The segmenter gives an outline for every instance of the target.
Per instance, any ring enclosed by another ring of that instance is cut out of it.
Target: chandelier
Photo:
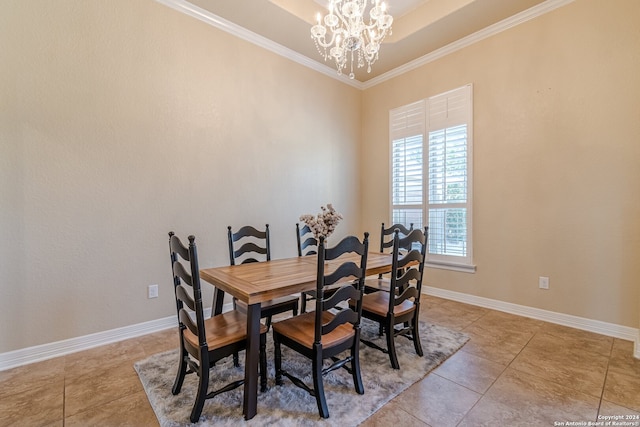
[[[386,12],[386,5],[378,0],[370,0],[369,15],[369,21],[365,24],[365,16],[368,0],[353,0],[349,1],[337,0],[329,0],[329,11],[322,21],[320,13],[317,17],[317,24],[311,28],[311,36],[325,61],[331,58],[335,61],[337,71],[340,76],[349,62],[350,68],[349,78],[354,79],[354,61],[359,69],[367,63],[367,72],[371,72],[371,67],[377,59],[381,43],[387,34],[391,34],[391,26],[394,18]]]

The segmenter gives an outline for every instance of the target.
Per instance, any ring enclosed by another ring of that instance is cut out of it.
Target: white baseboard
[[[634,357],[640,359],[640,329],[584,318],[567,314],[559,313],[545,310],[491,299],[432,287],[423,287],[423,293],[434,296],[509,313],[583,330],[634,342]]]
[[[0,371],[65,355],[171,328],[177,325],[176,315],[125,327],[42,345],[30,347],[0,354]],[[555,312],[509,303],[432,287],[424,287],[423,293],[434,296],[519,315],[627,340],[634,342],[634,357],[640,359],[640,329],[632,328]],[[231,304],[225,304],[224,311],[231,309]],[[205,316],[210,316],[210,309],[206,309]]]
[[[177,315],[164,318],[88,335],[51,343],[26,348],[0,354],[0,371],[53,358],[128,339],[175,327],[177,327]],[[232,310],[232,304],[228,303],[223,306],[223,311]],[[211,312],[210,308],[204,310],[205,317],[209,317]]]
[[[165,318],[111,330],[65,340],[21,349],[0,354],[0,371],[65,355],[103,345],[112,343],[166,329],[177,326],[177,316],[171,316]]]

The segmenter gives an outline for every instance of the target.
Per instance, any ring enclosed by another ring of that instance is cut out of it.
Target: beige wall
[[[426,284],[445,289],[638,328],[640,260],[640,80],[640,2],[633,0],[580,0],[385,83],[362,92],[282,58],[150,0],[56,0],[4,0],[0,15],[0,319],[0,353],[162,318],[174,314],[167,249],[167,231],[197,235],[202,266],[226,264],[225,226],[271,223],[274,258],[294,255],[293,225],[301,213],[315,212],[322,203],[333,202],[346,217],[336,233],[371,231],[374,240],[381,220],[388,220],[388,109],[473,82],[475,110],[475,247],[476,275],[429,269]],[[160,284],[160,298],[148,301],[145,288],[152,283]],[[537,276],[551,276],[551,290],[537,290]]]
[[[175,314],[168,256],[168,231],[197,236],[202,267],[227,264],[226,226],[271,223],[273,258],[295,255],[294,225],[301,213],[316,213],[321,205],[332,202],[345,217],[336,235],[359,231],[359,191],[360,91],[241,40],[151,0],[5,0],[0,7],[0,236],[0,353],[158,319]],[[146,299],[147,284],[160,284],[160,299]]]
[[[633,0],[580,0],[487,39],[364,92],[363,101],[363,200],[363,228],[374,229],[389,218],[388,110],[471,82],[474,86],[474,256],[478,271],[474,274],[428,269],[426,282],[429,286],[636,328],[640,326],[638,304],[640,300],[640,36],[640,2]],[[538,276],[550,276],[550,291],[538,290]]]

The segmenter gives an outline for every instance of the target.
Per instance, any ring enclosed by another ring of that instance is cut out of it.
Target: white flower
[[[321,206],[321,212],[315,217],[309,214],[307,214],[300,216],[300,221],[303,221],[310,228],[313,233],[315,238],[318,239],[322,236],[326,238],[331,235],[342,218],[343,219],[342,215],[335,211],[331,203],[326,206],[327,207]]]

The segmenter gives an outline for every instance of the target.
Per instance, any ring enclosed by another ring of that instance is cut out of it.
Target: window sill
[[[438,261],[431,261],[427,260],[425,263],[425,267],[432,268],[449,270],[467,273],[476,273],[476,265],[462,264],[448,262]]]

